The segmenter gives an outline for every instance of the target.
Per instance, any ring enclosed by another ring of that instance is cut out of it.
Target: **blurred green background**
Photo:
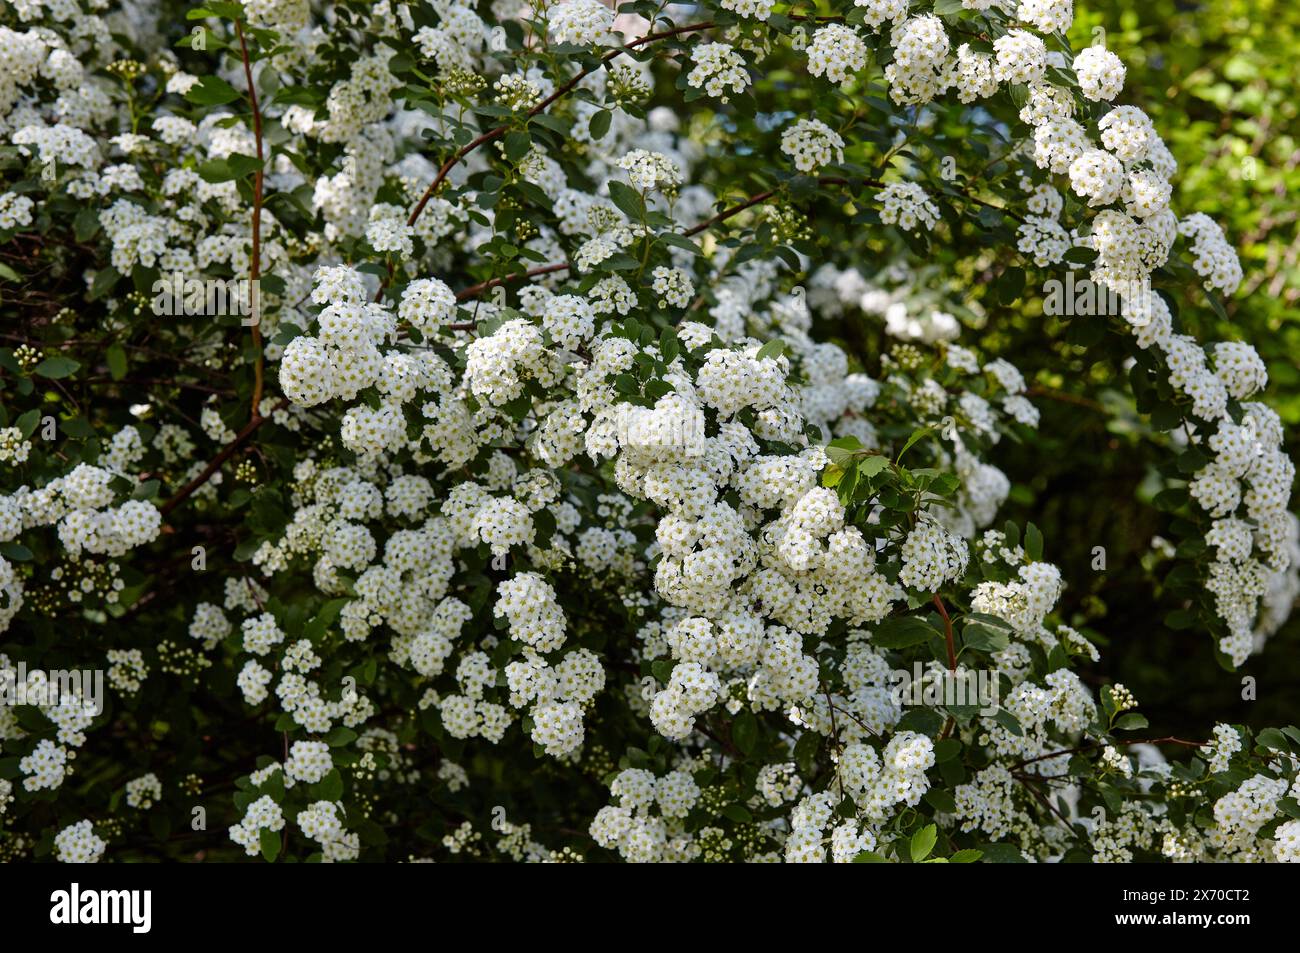
[[[1070,38],[1075,50],[1097,42],[1095,28],[1105,26],[1105,43],[1126,62],[1129,77],[1119,101],[1145,108],[1179,162],[1173,206],[1181,214],[1203,211],[1219,222],[1239,252],[1246,278],[1226,307],[1226,323],[1203,310],[1193,330],[1202,342],[1241,339],[1254,344],[1268,365],[1271,383],[1264,398],[1284,419],[1290,456],[1300,460],[1300,229],[1300,127],[1297,123],[1297,78],[1300,74],[1300,3],[1295,0],[1080,0]],[[1137,499],[1151,461],[1116,416],[1065,402],[1041,398],[1043,440],[1061,444],[1060,453],[1045,452],[1042,444],[1014,454],[1006,468],[1014,483],[1023,481],[1031,488],[1008,508],[1008,517],[1036,520],[1050,543],[1048,557],[1061,564],[1070,587],[1062,604],[1109,638],[1101,664],[1088,674],[1090,681],[1122,680],[1136,692],[1155,733],[1202,737],[1214,719],[1256,725],[1296,723],[1300,709],[1300,612],[1234,675],[1214,663],[1210,641],[1200,630],[1173,631],[1162,624],[1170,606],[1141,565],[1152,535],[1160,532],[1161,515]],[[1077,354],[1062,373],[1059,353],[1041,355],[1039,367],[1067,392],[1077,379],[1089,379],[1094,396],[1112,382],[1118,401],[1127,389],[1117,367]],[[1242,701],[1242,676],[1257,678],[1258,701]],[[1092,547],[1106,546],[1107,571],[1092,571]],[[1037,361],[1025,354],[1026,373]]]

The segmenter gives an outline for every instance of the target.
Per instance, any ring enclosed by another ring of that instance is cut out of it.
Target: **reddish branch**
[[[1066,826],[1067,830],[1074,832],[1074,827],[1068,818],[1045,796],[1028,780],[1026,776],[1017,774],[1015,778],[1023,786],[1042,804]]]
[[[457,302],[473,298],[485,291],[505,283],[567,270],[572,266],[567,262],[542,266],[522,272],[518,272],[491,279],[469,287],[456,294]]]
[[[933,597],[933,602],[937,608],[944,622],[944,631],[950,670],[955,674],[957,667],[957,662],[953,626],[951,619],[939,594],[935,593]],[[955,717],[950,715],[945,724],[939,737],[941,741],[950,736],[955,727]]]
[[[456,301],[462,301],[476,297],[483,292],[497,286],[516,281],[547,274],[568,270],[572,266],[567,262],[550,264],[488,280],[464,289],[456,295]],[[724,210],[684,232],[685,236],[693,236],[714,226],[753,206],[760,204],[775,195],[775,190],[769,190],[750,197],[737,205]]]
[[[1047,753],[1042,755],[1020,761],[1011,770],[1016,770],[1030,764],[1064,755],[1078,753],[1093,749],[1101,746],[1102,742],[1094,742],[1088,744]],[[1163,737],[1154,739],[1142,739],[1107,742],[1122,746],[1127,746],[1139,744],[1176,744],[1189,747],[1203,747],[1210,743],[1191,741],[1174,737]]]
[[[1092,410],[1104,412],[1106,408],[1101,403],[1084,397],[1066,392],[1058,391],[1038,385],[1033,385],[1026,392],[1026,397],[1042,397],[1069,404],[1085,407]]]
[[[957,668],[957,662],[952,621],[939,594],[935,593],[933,597],[933,602],[937,608],[944,622],[944,631],[950,670],[955,672]]]
[[[456,301],[464,301],[475,297],[485,291],[497,286],[542,275],[568,270],[572,266],[567,262],[550,264],[488,280],[466,288],[456,295]],[[699,234],[729,219],[742,212],[765,202],[778,194],[778,189],[770,189],[755,194],[733,206],[727,208],[681,233],[688,237]],[[818,180],[820,185],[860,186],[880,188],[886,184],[874,178],[851,179],[831,177],[823,177]],[[974,201],[980,204],[988,204],[980,200],[968,195]],[[381,286],[380,295],[384,292]]]
[[[199,474],[159,508],[161,513],[165,517],[181,503],[187,499],[208,481],[220,468],[257,429],[270,418],[258,415],[253,417],[237,434],[235,438],[220,451]],[[287,405],[288,400],[282,400],[271,410],[273,414]]]
[[[603,55],[595,66],[581,70],[544,100],[525,114],[525,122],[544,111],[557,101],[569,93],[587,76],[625,52],[654,41],[710,28],[716,25],[710,21],[680,27],[658,33],[652,33],[624,45]],[[411,212],[407,224],[412,227],[452,170],[471,153],[482,146],[498,139],[512,128],[510,124],[501,124],[481,134],[459,149],[445,161]],[[381,301],[388,283],[386,278],[380,285],[375,300]],[[554,271],[569,267],[565,265],[546,266]],[[515,277],[515,275],[493,281],[497,284]]]
[[[648,34],[618,49],[607,52],[594,67],[583,69],[526,114],[526,119],[536,116],[574,89],[580,81],[611,60],[628,50],[637,48],[650,42],[691,32],[696,32],[713,27],[712,21],[689,25],[658,33]],[[408,225],[413,225],[452,169],[475,149],[504,135],[511,127],[504,123],[482,134],[461,148],[445,162],[415,207],[408,220]]]
[[[252,240],[249,295],[253,308],[252,339],[256,354],[254,369],[254,384],[250,419],[255,422],[260,420],[260,407],[264,384],[264,358],[260,325],[259,300],[261,217],[265,162],[261,114],[252,73],[250,58],[241,21],[236,18],[235,26],[239,40],[252,114],[258,164],[255,174],[252,222]]]
[[[757,194],[737,205],[727,209],[700,223],[687,230],[684,234],[690,236],[700,233],[751,207],[760,204],[775,195],[775,190],[768,190]]]

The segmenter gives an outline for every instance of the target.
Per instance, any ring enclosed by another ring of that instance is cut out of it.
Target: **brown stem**
[[[1023,786],[1042,804],[1064,824],[1071,833],[1077,833],[1068,819],[1032,784],[1023,776],[1016,775],[1016,780]]]
[[[567,262],[550,264],[488,280],[464,289],[456,295],[457,302],[476,297],[484,291],[503,284],[536,276],[567,270],[572,266]],[[681,233],[685,236],[694,236],[723,222],[748,209],[767,201],[779,192],[775,188],[758,193],[733,206],[727,208]],[[818,180],[821,185],[860,185],[880,188],[886,183],[870,178],[854,179],[823,177]],[[986,204],[972,197],[973,201]],[[380,295],[384,292],[381,286]]]
[[[775,195],[775,190],[768,190],[757,194],[737,205],[724,210],[687,230],[684,234],[689,237],[706,230],[719,223],[755,205],[760,204]]]
[[[258,166],[254,178],[254,192],[252,222],[252,244],[250,268],[250,300],[253,305],[252,339],[256,354],[254,369],[254,384],[250,419],[254,421],[260,420],[260,407],[264,385],[264,358],[260,325],[260,302],[259,298],[261,221],[265,162],[261,114],[251,68],[251,64],[241,20],[235,19],[235,26],[238,37],[252,112]]]
[[[159,508],[161,513],[165,517],[207,482],[236,451],[269,417],[255,416],[237,433],[235,438],[220,451],[199,474]],[[283,399],[272,409],[272,414],[286,406],[288,401]]]
[[[933,597],[933,601],[939,612],[944,622],[944,631],[950,671],[956,672],[957,664],[953,626],[951,619],[939,594],[935,593]],[[950,736],[955,727],[955,717],[950,715],[940,733],[939,740],[944,740]]]
[[[456,301],[463,301],[475,297],[485,291],[499,285],[536,276],[567,270],[572,266],[567,262],[550,264],[488,280],[464,289],[456,295]],[[775,190],[769,190],[753,196],[743,202],[722,211],[710,218],[692,227],[682,234],[689,236],[697,234],[745,210],[766,200],[775,194]]]
[[[469,287],[456,294],[456,300],[461,301],[473,298],[485,291],[505,283],[557,272],[567,270],[571,267],[567,261],[538,267],[522,272],[513,273],[500,277],[491,279]]]
[[[947,648],[949,665],[950,670],[955,672],[957,668],[953,625],[945,606],[939,594],[935,593],[932,600],[939,612],[944,622],[945,638]]]
[[[1063,755],[1078,753],[1099,747],[1102,742],[1094,742],[1067,749],[1063,749],[1020,761],[1013,766],[1013,770],[1018,769],[1027,765]],[[1107,742],[1122,746],[1141,744],[1176,744],[1191,747],[1203,747],[1210,743],[1190,741],[1174,737],[1164,737],[1154,739],[1142,739]]]
[[[658,40],[712,28],[715,24],[711,21],[679,27],[658,33],[652,33],[626,44],[622,47],[605,53],[594,66],[581,70],[544,100],[525,114],[525,121],[543,112],[551,105],[572,91],[587,76],[625,52]],[[499,138],[511,128],[509,124],[502,124],[481,134],[459,149],[445,161],[413,209],[408,219],[408,225],[413,226],[431,199],[441,186],[453,168],[478,148]],[[375,300],[381,300],[388,282],[384,280],[381,284]]]
[[[1101,403],[1084,397],[1038,385],[1033,385],[1026,392],[1026,397],[1042,397],[1061,402],[1084,407],[1094,410],[1104,412],[1106,408]]]

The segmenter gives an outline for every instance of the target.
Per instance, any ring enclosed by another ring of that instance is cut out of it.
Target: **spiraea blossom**
[[[1141,638],[1198,637],[1228,670],[1265,651],[1300,594],[1300,529],[1290,499],[1295,472],[1263,355],[1219,313],[1249,277],[1221,223],[1176,201],[1176,163],[1151,116],[1124,102],[1126,67],[1103,47],[1069,56],[1070,0],[944,3],[860,0],[831,20],[790,17],[766,0],[713,0],[632,26],[597,0],[530,4],[224,3],[179,23],[149,6],[66,1],[0,9],[0,232],[5,326],[0,359],[0,687],[29,701],[0,708],[0,857],[85,862],[204,856],[233,860],[757,861],[1298,861],[1300,733],[1207,712],[1203,733],[1172,748],[1139,711],[1144,685],[1096,676],[1135,605],[1151,606]],[[1113,584],[1075,571],[1120,504],[1148,530],[1116,579],[1125,611],[1106,614]],[[1132,487],[1072,443],[1079,412],[1093,420]],[[1038,287],[1084,285],[1102,307],[1047,314]],[[1065,501],[1050,496],[1065,471],[1090,492]],[[1063,509],[1090,528],[1044,534]]]

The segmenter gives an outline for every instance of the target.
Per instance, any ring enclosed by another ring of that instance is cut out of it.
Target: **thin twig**
[[[254,384],[252,396],[251,421],[260,420],[260,407],[264,384],[264,357],[260,324],[260,296],[257,289],[260,277],[260,254],[261,220],[265,162],[261,114],[252,73],[250,60],[241,21],[236,17],[235,25],[240,44],[241,53],[252,112],[258,166],[255,173],[252,224],[252,244],[250,268],[250,300],[253,304],[252,338],[256,354],[254,366]]]
[[[281,400],[267,417],[255,416],[237,433],[236,437],[219,452],[199,474],[159,508],[161,513],[165,517],[207,482],[250,436],[277,411],[287,406],[288,400]]]
[[[524,115],[525,122],[543,112],[554,103],[572,91],[584,78],[625,52],[655,41],[711,28],[716,25],[711,21],[687,25],[658,33],[652,33],[605,53],[595,65],[581,70]],[[445,161],[413,209],[408,219],[408,225],[413,227],[429,202],[454,168],[476,149],[501,137],[511,128],[511,124],[501,124],[481,134],[459,149]],[[375,301],[381,300],[387,284],[387,280],[381,282]]]

